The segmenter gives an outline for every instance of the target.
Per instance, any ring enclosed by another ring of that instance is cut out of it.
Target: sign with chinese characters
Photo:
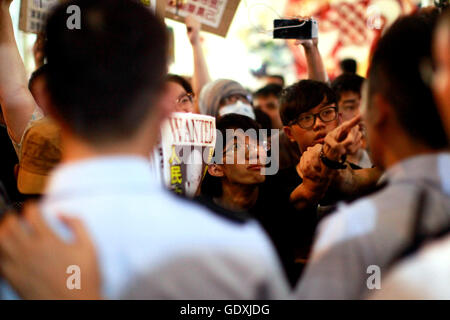
[[[195,16],[202,24],[202,30],[213,33],[220,36],[225,37],[227,33],[240,1],[241,0],[188,0],[182,1],[170,0],[166,0],[165,17],[178,21],[184,21],[184,18],[190,15]]]
[[[21,0],[20,14],[19,21],[19,29],[22,31],[32,33],[39,33],[43,30],[47,18],[49,13],[53,6],[65,0]],[[151,10],[156,13],[159,17],[164,18],[165,2],[167,0],[140,0],[143,5]]]
[[[52,7],[59,3],[59,0],[21,0],[20,14],[19,19],[19,28],[21,31],[33,33],[38,33],[42,31],[45,25],[46,20],[49,12]]]
[[[164,185],[176,193],[190,197],[194,197],[196,195],[205,172],[207,163],[211,160],[214,150],[216,137],[215,118],[203,115],[188,113],[173,113],[167,121],[162,125],[161,132],[161,139],[154,159],[159,165],[161,172],[160,176]]]

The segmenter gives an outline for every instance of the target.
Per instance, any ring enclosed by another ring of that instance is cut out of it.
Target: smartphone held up
[[[318,22],[312,18],[307,19],[274,19],[273,39],[297,39],[304,40],[316,38],[318,37]]]

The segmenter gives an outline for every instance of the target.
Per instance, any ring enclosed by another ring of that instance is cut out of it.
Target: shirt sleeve
[[[319,227],[311,255],[304,273],[295,291],[295,297],[299,299],[360,299],[367,288],[367,281],[371,274],[367,271],[369,266],[364,248],[373,230],[375,222],[375,208],[371,207],[369,201],[363,201],[352,207],[346,206],[323,220]]]

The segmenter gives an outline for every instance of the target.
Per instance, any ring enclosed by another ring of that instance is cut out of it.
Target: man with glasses
[[[216,123],[217,133],[214,161],[209,166],[201,187],[202,195],[197,199],[203,204],[216,213],[239,220],[245,220],[254,219],[261,223],[274,244],[282,263],[287,276],[293,287],[298,279],[299,273],[294,264],[293,236],[298,229],[293,229],[294,224],[291,219],[294,210],[288,200],[278,196],[277,190],[271,182],[272,175],[265,175],[266,152],[268,148],[263,138],[257,134],[260,128],[257,122],[246,116],[235,114],[229,114],[220,118]],[[306,225],[307,221],[303,220],[301,224]]]
[[[175,112],[180,112],[193,113],[195,109],[194,106],[194,94],[193,89],[191,85],[187,80],[182,77],[178,75],[172,74],[168,74],[166,78],[166,93],[168,101],[172,101],[174,105],[172,110]]]
[[[296,143],[302,155],[299,163],[294,167],[281,170],[278,176],[292,180],[290,184],[286,185],[285,189],[292,203],[300,210],[316,207],[319,202],[327,205],[355,196],[355,193],[365,191],[374,185],[380,174],[377,170],[353,170],[351,165],[346,160],[346,156],[360,146],[361,134],[359,127],[360,118],[356,117],[339,125],[340,120],[334,92],[324,83],[312,80],[303,80],[283,90],[281,98],[281,115],[284,125],[285,133],[290,140]]]

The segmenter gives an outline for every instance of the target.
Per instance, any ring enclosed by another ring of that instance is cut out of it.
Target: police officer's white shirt
[[[385,174],[388,184],[384,189],[348,205],[341,204],[336,212],[327,217],[319,224],[312,252],[307,265],[295,293],[297,299],[357,299],[366,297],[372,288],[366,283],[373,274],[373,266],[380,268],[381,278],[387,274],[390,264],[412,240],[416,209],[418,204],[418,195],[421,190],[426,190],[428,195],[423,228],[431,233],[450,223],[450,153],[444,153],[419,155],[408,158],[389,168]]]
[[[40,204],[41,209],[51,225],[65,237],[69,237],[68,232],[56,216],[62,213],[80,218],[90,233],[96,248],[102,276],[102,292],[105,298],[208,299],[226,299],[285,298],[287,287],[275,251],[257,222],[239,224],[226,220],[193,203],[170,194],[152,175],[148,160],[139,157],[123,156],[98,158],[61,165],[51,176],[45,197]],[[13,298],[10,291],[3,286],[3,298]]]
[[[405,260],[394,268],[383,282],[380,290],[376,290],[370,299],[389,300],[450,300],[450,235],[442,239],[434,241],[428,244],[415,255]]]

